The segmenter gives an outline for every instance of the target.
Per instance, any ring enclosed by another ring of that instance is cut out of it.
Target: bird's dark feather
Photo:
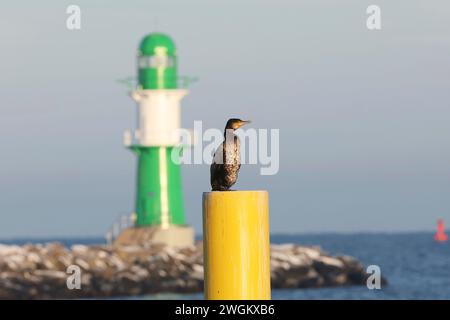
[[[240,161],[240,151],[239,153],[240,143],[238,137],[234,136],[231,143],[223,143],[216,151],[214,155],[213,161],[210,168],[211,180],[211,186],[213,191],[226,191],[230,189],[236,182],[238,177],[238,172],[241,166]],[[223,152],[223,163],[215,163],[217,152]]]

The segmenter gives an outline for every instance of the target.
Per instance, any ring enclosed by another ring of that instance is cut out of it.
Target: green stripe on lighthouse
[[[181,225],[185,225],[180,166],[172,161],[171,157],[172,151],[179,152],[178,148],[174,147],[153,147],[135,146],[132,148],[138,156],[137,192],[136,197],[136,207],[137,219],[136,223],[138,226],[157,225],[171,225],[169,224]]]

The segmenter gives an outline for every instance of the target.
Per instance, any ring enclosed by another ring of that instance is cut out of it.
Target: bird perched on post
[[[237,180],[241,163],[240,158],[240,143],[239,138],[235,135],[234,131],[246,124],[250,123],[250,121],[244,121],[240,119],[232,118],[227,121],[224,132],[224,141],[217,149],[214,154],[212,163],[210,169],[211,178],[210,179],[212,191],[228,191],[232,185],[234,185]]]

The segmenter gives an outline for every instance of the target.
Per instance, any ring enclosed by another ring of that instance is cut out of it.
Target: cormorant
[[[238,172],[241,166],[240,157],[240,142],[238,137],[233,132],[249,122],[234,118],[232,118],[227,121],[224,132],[224,141],[217,149],[214,154],[212,163],[210,169],[211,179],[210,179],[212,191],[228,191],[232,185],[234,185],[238,177]]]

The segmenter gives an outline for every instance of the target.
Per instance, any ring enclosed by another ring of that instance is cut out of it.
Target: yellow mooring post
[[[214,300],[267,300],[271,299],[270,280],[270,253],[268,195],[267,191],[215,191],[203,193],[203,236],[204,258],[204,293],[205,299]]]

